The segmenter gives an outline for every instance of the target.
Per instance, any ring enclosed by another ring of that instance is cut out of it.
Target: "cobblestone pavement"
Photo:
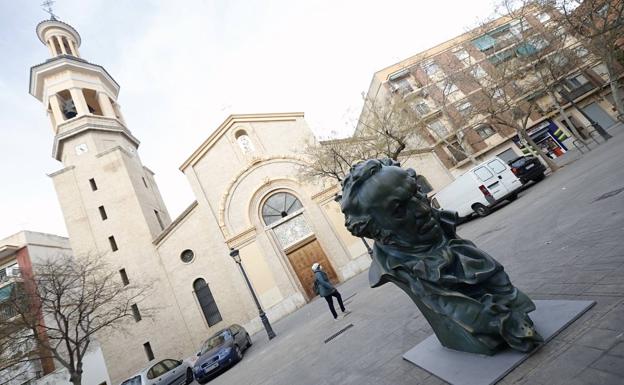
[[[519,199],[500,208],[487,217],[473,220],[460,226],[459,235],[472,240],[502,263],[515,285],[535,299],[589,299],[598,302],[593,308],[504,378],[499,384],[624,384],[624,232],[624,133],[612,132],[617,135],[610,141],[521,193]],[[430,327],[406,295],[391,284],[375,289],[368,288],[367,274],[363,273],[344,283],[339,288],[352,313],[336,323],[332,320],[325,301],[317,299],[273,325],[278,337],[269,342],[263,332],[253,336],[255,342],[241,363],[212,381],[211,384],[298,385],[367,384],[444,384],[444,382],[402,359],[402,354],[431,334]],[[354,325],[329,342],[325,340],[348,325]]]

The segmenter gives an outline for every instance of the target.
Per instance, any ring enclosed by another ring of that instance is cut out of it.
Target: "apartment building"
[[[521,100],[517,100],[517,107],[527,113],[526,131],[537,145],[551,158],[557,158],[576,146],[582,145],[575,134],[586,140],[593,140],[594,130],[588,117],[606,129],[616,123],[614,107],[608,102],[609,92],[606,67],[565,28],[557,12],[535,8],[519,17],[505,16],[378,71],[374,75],[367,93],[367,100],[400,100],[410,108],[412,113],[424,122],[427,129],[420,133],[422,140],[419,152],[427,149],[438,158],[452,175],[460,175],[476,161],[497,155],[507,160],[531,152],[513,127],[498,123],[485,113],[475,113],[486,88],[494,91],[493,99],[503,95],[511,84],[501,84],[506,70],[521,58],[525,59],[539,52],[541,57],[551,56],[550,60],[564,61],[563,52],[570,55],[564,60],[570,65],[569,58],[574,57],[574,66],[557,80],[557,91],[551,95],[545,92],[529,93]],[[365,132],[370,113],[366,105],[362,111],[355,135]],[[428,179],[437,179],[427,170],[422,170]],[[513,87],[527,80],[518,79]]]
[[[11,327],[15,328],[19,323],[12,322],[15,317],[19,317],[14,307],[9,304],[11,297],[18,289],[20,285],[26,285],[29,279],[37,274],[37,265],[52,259],[69,256],[72,252],[68,238],[52,234],[29,231],[22,231],[0,240],[0,341],[5,334],[14,337],[20,333],[27,335],[33,332],[22,326],[23,330],[15,334],[16,329],[6,330]],[[0,342],[0,361],[0,385],[70,385],[68,373],[61,364],[49,357],[22,362],[16,365],[4,366],[7,362],[2,360],[15,353],[13,349],[29,349],[17,353],[21,354],[36,351],[39,347],[21,343],[18,348],[13,342],[5,346]],[[83,360],[83,383],[90,384],[111,384],[98,341],[94,340],[91,348]],[[39,314],[41,325],[47,325],[51,321],[49,314]],[[41,355],[34,353],[31,357],[41,357]],[[45,334],[45,326],[40,330]]]

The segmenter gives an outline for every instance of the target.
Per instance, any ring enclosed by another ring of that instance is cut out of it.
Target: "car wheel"
[[[235,350],[236,360],[237,362],[242,360],[243,356],[242,352],[238,345],[235,345]]]
[[[483,217],[487,216],[490,212],[490,209],[482,204],[480,203],[476,203],[472,205],[472,208],[478,216]]]
[[[194,380],[194,377],[192,369],[188,368],[186,372],[186,379],[185,384],[187,385],[191,384]]]
[[[541,174],[532,180],[535,182],[539,182],[541,181],[545,178],[545,174],[541,173],[543,174]]]
[[[247,335],[247,348],[251,346],[252,346],[252,341],[249,335]]]
[[[516,193],[509,195],[507,199],[511,202],[512,201],[516,200],[518,198],[518,194]]]

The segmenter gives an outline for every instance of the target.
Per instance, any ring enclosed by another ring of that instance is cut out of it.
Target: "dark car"
[[[198,382],[203,384],[238,362],[243,358],[243,353],[252,343],[250,336],[245,329],[241,326],[234,324],[216,333],[204,342],[198,354],[198,358],[194,364],[193,371],[195,378]]]
[[[522,184],[526,184],[528,181],[532,180],[536,182],[543,180],[545,176],[546,167],[535,157],[533,156],[522,156],[508,162],[510,166],[512,171],[520,180]]]

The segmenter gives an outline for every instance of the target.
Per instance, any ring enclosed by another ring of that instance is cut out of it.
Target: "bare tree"
[[[149,294],[150,285],[123,284],[117,273],[95,257],[81,257],[59,256],[33,266],[34,275],[23,275],[20,281],[15,283],[10,298],[4,304],[3,320],[0,330],[0,343],[3,347],[0,371],[7,371],[26,362],[53,360],[69,371],[71,384],[81,385],[83,370],[83,359],[91,346],[95,335],[103,335],[110,331],[121,332],[125,330],[125,320],[137,317],[132,306],[139,303]],[[141,317],[150,317],[153,309],[141,308]]]
[[[303,152],[307,159],[306,165],[300,170],[300,175],[305,178],[330,178],[337,181],[341,181],[352,165],[358,161],[371,158],[388,157],[396,160],[405,155],[409,149],[422,147],[424,140],[422,136],[422,130],[426,129],[423,122],[408,105],[401,98],[381,98],[377,100],[364,97],[364,112],[360,117],[356,131],[352,137],[309,143]]]
[[[307,161],[304,166],[300,168],[300,175],[305,180],[317,181],[328,178],[332,180],[340,182],[349,171],[352,165],[363,159],[376,158],[382,155],[376,149],[371,138],[349,137],[351,138],[333,139],[317,142],[315,141],[307,144],[304,151]]]
[[[609,78],[609,83],[619,120],[624,122],[624,103],[622,98],[621,83],[622,69],[624,65],[624,2],[620,0],[542,0],[545,4],[558,10],[564,15],[564,19],[572,31],[576,33],[589,48],[594,53],[599,56],[606,67]]]

